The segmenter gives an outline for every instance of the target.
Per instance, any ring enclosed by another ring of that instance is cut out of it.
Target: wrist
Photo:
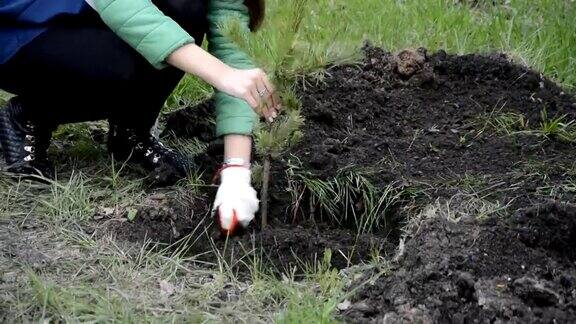
[[[249,169],[251,168],[251,165],[249,161],[248,161],[243,158],[226,158],[224,161],[223,165],[226,166],[233,166],[231,165],[237,166],[241,166],[245,167]]]
[[[167,61],[170,65],[174,66],[187,73],[197,76],[216,88],[221,87],[220,82],[223,76],[232,72],[234,69],[223,62],[200,47],[195,44],[188,44],[179,48],[167,57]]]
[[[251,136],[235,134],[229,134],[224,136],[224,155],[225,159],[224,163],[235,164],[240,164],[249,165],[251,158],[252,144],[252,140]],[[229,159],[236,160],[234,163],[229,163]],[[242,163],[238,163],[238,159],[243,159]]]
[[[220,172],[221,184],[225,183],[242,184],[246,184],[251,185],[251,172],[250,168],[244,166],[238,165],[232,165],[226,166],[226,164]]]
[[[200,77],[215,88],[220,90],[225,87],[224,81],[226,80],[226,76],[233,72],[234,68],[231,67],[220,61],[215,64],[207,68],[205,77]]]
[[[240,158],[228,158],[219,168],[216,172],[213,178],[212,182],[215,184],[219,182],[221,184],[228,181],[233,182],[240,183],[244,183],[251,184],[251,171],[250,164],[246,162]]]

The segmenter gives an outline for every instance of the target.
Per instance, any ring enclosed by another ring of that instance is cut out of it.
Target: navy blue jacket
[[[54,18],[63,15],[78,14],[90,8],[84,0],[0,0],[0,64],[5,63],[24,46],[47,29]]]

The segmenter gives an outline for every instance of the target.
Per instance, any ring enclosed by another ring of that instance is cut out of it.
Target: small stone
[[[351,306],[351,302],[347,299],[337,305],[338,310],[343,311],[347,310]]]
[[[373,307],[369,306],[366,302],[362,301],[357,303],[356,303],[353,305],[352,306],[353,309],[365,314],[369,314],[373,312],[374,311]]]
[[[102,216],[110,216],[114,214],[115,212],[115,208],[109,207],[102,207],[100,208]]]

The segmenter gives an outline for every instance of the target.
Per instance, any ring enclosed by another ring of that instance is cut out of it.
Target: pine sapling
[[[262,227],[268,226],[268,213],[269,191],[270,175],[271,161],[277,158],[301,139],[303,135],[300,129],[303,123],[303,119],[300,115],[299,110],[291,110],[279,118],[281,119],[271,126],[265,129],[260,129],[256,131],[255,136],[257,147],[257,154],[263,158],[263,163],[261,197],[261,223]]]
[[[296,77],[302,73],[302,67],[311,65],[303,63],[308,60],[306,53],[298,50],[298,36],[304,21],[311,11],[309,0],[295,0],[290,2],[286,2],[276,8],[276,12],[272,13],[274,21],[275,28],[263,28],[259,33],[251,34],[237,23],[232,22],[224,26],[225,33],[267,71],[275,83],[283,103],[286,113],[281,115],[275,123],[266,125],[259,124],[255,132],[255,140],[257,152],[263,161],[261,196],[261,222],[263,227],[268,226],[268,204],[271,162],[276,159],[292,145],[301,138],[302,134],[299,130],[303,122],[299,109],[299,103],[292,91],[292,86]]]

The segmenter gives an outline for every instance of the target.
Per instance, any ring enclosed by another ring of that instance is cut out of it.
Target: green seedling
[[[268,196],[270,176],[271,161],[278,158],[303,136],[299,130],[303,123],[303,119],[300,115],[298,102],[292,90],[292,86],[303,65],[299,60],[304,58],[304,55],[297,55],[299,48],[298,37],[304,20],[310,12],[310,0],[296,0],[283,5],[279,5],[275,23],[281,26],[280,28],[263,28],[263,32],[254,35],[249,33],[235,21],[223,27],[228,35],[266,69],[275,82],[281,97],[286,99],[284,108],[286,112],[273,124],[260,125],[256,128],[255,135],[256,149],[263,162],[262,173],[261,202],[261,225],[265,228],[268,224]],[[320,64],[315,65],[320,68]]]
[[[303,135],[300,129],[303,123],[303,119],[300,115],[298,110],[290,110],[281,119],[281,120],[270,126],[256,131],[255,137],[257,145],[257,154],[263,158],[261,199],[262,200],[261,213],[261,224],[263,228],[268,225],[268,198],[270,175],[271,161],[278,158],[287,150],[300,140]]]

